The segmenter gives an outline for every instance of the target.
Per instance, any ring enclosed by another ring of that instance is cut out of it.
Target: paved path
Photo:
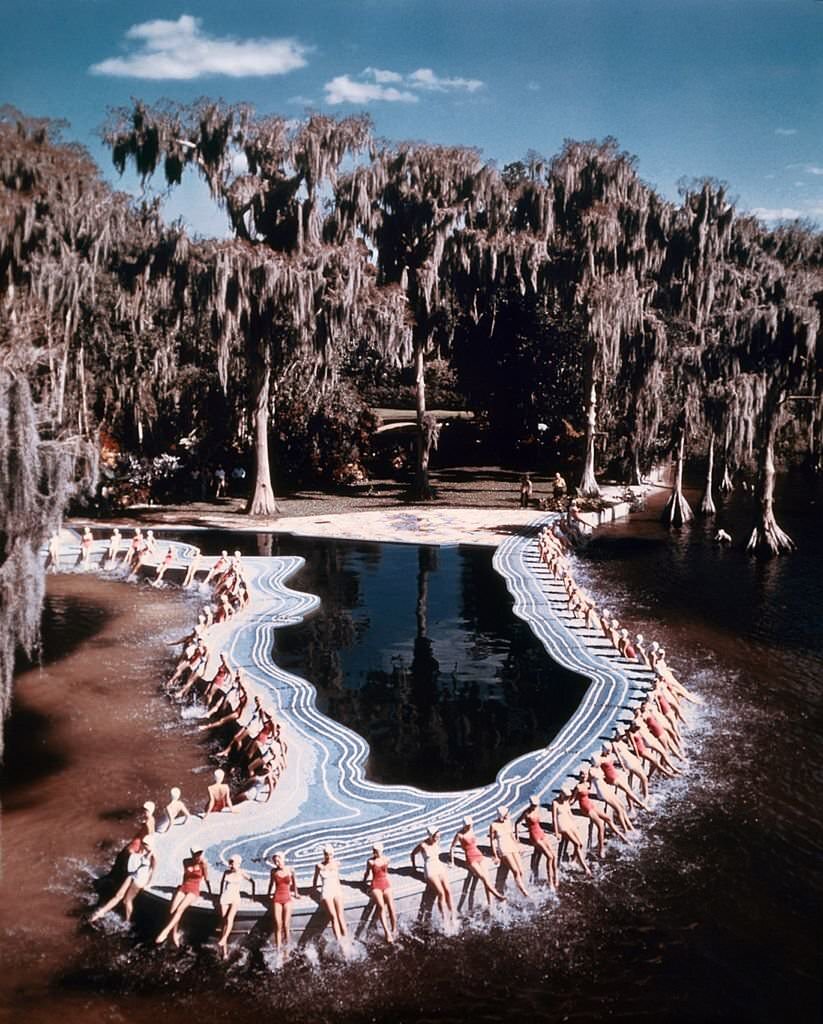
[[[158,868],[153,893],[167,899],[179,882],[181,860],[194,848],[203,848],[216,882],[230,854],[241,853],[244,867],[256,877],[257,893],[265,893],[268,881],[267,857],[283,849],[303,888],[307,888],[323,844],[332,842],[340,862],[348,915],[356,919],[369,900],[360,883],[373,840],[381,840],[393,867],[393,887],[401,915],[417,914],[423,891],[422,877],[410,872],[409,852],[433,822],[442,830],[444,851],[467,813],[473,816],[477,835],[482,838],[501,803],[518,813],[533,792],[542,792],[546,815],[555,791],[590,757],[651,683],[651,671],[622,658],[600,634],[587,629],[567,612],[564,591],[538,559],[536,537],[539,527],[552,518],[543,516],[504,539],[495,552],[493,566],[505,579],[514,603],[514,612],[528,623],[553,659],[591,680],[575,713],[546,747],[525,754],[501,768],[495,782],[483,788],[435,794],[412,787],[375,784],[365,777],[368,746],[359,735],[318,711],[315,688],[307,681],[280,668],[277,663],[277,630],[312,613],[320,599],[288,588],[287,581],[304,563],[299,557],[244,558],[253,599],[244,613],[210,631],[213,652],[227,651],[231,664],[245,670],[251,695],[260,694],[265,705],[275,709],[289,744],[288,766],[270,803],[244,803],[233,813],[213,814],[157,836]],[[303,898],[294,906],[294,932],[319,928],[325,923],[313,899]],[[169,569],[168,578],[183,569],[191,550],[187,544],[173,544],[178,561]],[[262,900],[245,902],[240,918],[258,917],[268,908]],[[76,558],[78,539],[75,534],[64,555],[68,563]],[[461,868],[451,874],[454,885],[460,885],[466,875]],[[105,541],[95,541],[95,559],[100,559]],[[212,904],[203,898],[199,908],[212,911]],[[200,802],[185,791],[190,807]],[[162,552],[168,543],[160,537]]]

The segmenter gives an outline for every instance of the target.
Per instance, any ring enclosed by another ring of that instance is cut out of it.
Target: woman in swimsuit
[[[629,729],[629,738],[638,756],[645,760],[667,777],[672,777],[680,773],[668,757],[664,746],[648,729],[643,719],[642,712],[638,710]]]
[[[181,798],[181,790],[177,787],[170,788],[170,801],[165,808],[165,826],[163,831],[167,831],[177,824],[181,824],[185,825],[191,815],[188,809]],[[182,821],[177,820],[182,817]]]
[[[388,943],[393,943],[397,927],[397,920],[391,884],[388,874],[389,860],[383,854],[383,843],[375,842],[372,848],[372,857],[367,861],[363,879],[364,883],[368,882],[371,875],[370,895],[373,902],[377,908],[380,920]]]
[[[224,550],[208,572],[204,582],[209,583],[214,577],[223,573],[228,565],[228,552]]]
[[[162,944],[171,933],[173,943],[178,948],[180,944],[180,936],[179,927],[184,913],[199,897],[202,884],[205,883],[210,895],[212,891],[208,876],[208,869],[201,850],[191,850],[191,856],[183,861],[183,878],[181,884],[176,891],[170,906],[170,919],[167,925],[158,935],[155,941],[158,945]]]
[[[633,743],[629,738],[629,733],[627,732],[616,737],[611,742],[611,749],[628,776],[628,781],[631,786],[633,776],[639,780],[644,801],[648,799],[649,792],[648,785],[648,775],[645,770],[642,758],[637,754]]]
[[[221,879],[219,905],[223,926],[218,945],[224,960],[227,954],[227,943],[232,930],[236,914],[241,904],[243,886],[248,883],[251,885],[251,896],[255,896],[255,883],[251,876],[245,871],[240,868],[242,857],[236,854],[229,857],[228,862],[229,866],[224,872]]]
[[[187,569],[186,575],[182,584],[182,588],[188,588],[195,580],[196,573],[199,570],[201,558],[201,551],[198,547],[194,547],[192,556]]]
[[[113,909],[122,901],[124,905],[125,920],[130,923],[135,897],[149,885],[156,868],[156,859],[154,854],[152,837],[146,836],[141,840],[139,849],[129,854],[126,870],[126,878],[112,898],[93,913],[90,918],[90,922],[95,922]]]
[[[115,527],[110,537],[106,553],[105,569],[110,569],[114,567],[120,549],[122,538],[119,529]]]
[[[498,818],[492,822],[489,828],[489,839],[495,865],[502,863],[511,873],[517,887],[522,894],[528,897],[530,895],[523,881],[523,872],[518,843],[515,837],[514,831],[507,807],[501,805],[498,809]]]
[[[60,572],[61,544],[61,535],[59,530],[51,535],[48,542],[47,556],[45,568],[47,572]]]
[[[424,864],[423,869],[425,882],[428,888],[434,895],[442,918],[445,924],[449,925],[453,923],[455,915],[451,891],[440,858],[440,829],[430,825],[427,829],[427,836],[411,851],[411,862],[413,870],[417,869],[416,858],[418,854],[422,855]]]
[[[294,872],[291,868],[286,867],[284,853],[279,852],[274,855],[268,892],[268,896],[272,898],[275,943],[278,952],[287,955],[287,948],[290,942],[291,900],[296,899],[300,896]]]
[[[463,819],[463,827],[455,834],[449,848],[450,865],[454,868],[454,849],[457,844],[461,846],[465,859],[467,872],[483,884],[488,904],[491,905],[491,895],[495,896],[500,901],[504,901],[506,897],[494,887],[489,878],[486,859],[480,851],[477,844],[477,839],[473,829],[473,818],[468,816]]]
[[[171,565],[174,559],[174,553],[172,547],[168,547],[166,553],[161,561],[158,565],[156,573],[156,577],[152,584],[155,586],[159,586],[167,570]]]
[[[146,801],[143,805],[143,812],[140,819],[140,828],[139,837],[143,837],[151,835],[156,831],[156,825],[155,812],[156,806],[153,801]]]
[[[334,857],[333,847],[326,845],[323,849],[323,860],[316,865],[312,886],[319,891],[320,901],[328,913],[334,934],[341,946],[347,937],[347,930],[340,878],[339,874],[340,864]]]
[[[598,836],[598,856],[603,857],[605,852],[605,832],[607,827],[624,842],[628,844],[628,838],[621,828],[616,825],[609,816],[599,811],[593,804],[588,781],[588,771],[584,770],[580,774],[578,784],[574,792],[573,797],[582,812],[595,826]]]
[[[226,809],[234,812],[229,785],[224,782],[225,774],[221,768],[214,771],[214,783],[208,787],[208,792],[209,800],[203,816],[204,817],[213,812],[218,813]]]
[[[635,828],[618,796],[617,790],[609,784],[602,768],[599,764],[594,764],[586,773],[588,780],[594,787],[597,797],[612,811],[614,818],[620,825],[625,832],[631,831]]]
[[[239,669],[235,675],[233,684],[226,696],[230,709],[225,715],[215,721],[198,726],[199,731],[205,731],[221,727],[232,721],[238,721],[244,713],[248,702],[248,693],[242,681]],[[236,703],[232,703],[232,699],[236,700]],[[236,692],[236,698],[232,697]]]
[[[568,784],[564,784],[559,794],[552,804],[552,821],[554,833],[561,841],[565,839],[572,845],[575,857],[583,870],[588,876],[592,873],[583,856],[583,843],[578,832],[571,806],[572,789]]]
[[[648,810],[649,806],[644,800],[638,799],[632,791],[629,778],[615,763],[609,752],[608,747],[604,747],[595,759],[595,766],[602,771],[603,777],[608,785],[623,793],[627,799],[628,809],[631,810],[633,805]]]
[[[86,527],[83,532],[77,564],[82,564],[83,571],[87,571],[90,567],[90,563],[93,543],[94,539],[90,529]]]
[[[557,889],[557,860],[555,852],[540,822],[540,795],[529,796],[529,805],[521,813],[515,822],[515,833],[521,821],[525,822],[528,830],[529,839],[534,851],[531,864],[532,875],[537,882],[539,878],[539,865],[542,858],[546,859],[548,885],[553,889]]]

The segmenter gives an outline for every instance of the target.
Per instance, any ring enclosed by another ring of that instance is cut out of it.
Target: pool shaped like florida
[[[288,581],[290,587],[320,596],[321,608],[301,624],[278,630],[273,658],[278,665],[310,681],[317,689],[319,710],[360,734],[370,745],[367,776],[378,783],[413,785],[428,791],[462,790],[490,784],[502,766],[524,753],[547,746],[575,710],[589,681],[553,661],[527,624],[515,617],[504,579],[492,568],[492,549],[466,546],[441,547],[318,540],[257,534],[179,534],[208,553],[237,548],[248,554],[300,555],[306,567]]]

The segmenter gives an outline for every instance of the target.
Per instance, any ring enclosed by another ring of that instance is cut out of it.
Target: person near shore
[[[163,558],[158,565],[155,579],[152,585],[158,587],[161,585],[163,577],[168,569],[174,561],[174,555],[173,548],[169,545]]]
[[[191,816],[191,814],[186,805],[181,798],[181,790],[177,787],[170,788],[170,800],[164,809],[165,815],[165,821],[163,831],[168,831],[177,824],[185,825]]]
[[[224,781],[225,775],[223,770],[218,768],[214,772],[214,783],[208,787],[208,802],[203,817],[207,816],[211,813],[218,813],[224,810],[234,811],[229,785]]]
[[[239,669],[235,674],[233,685],[226,695],[225,702],[216,703],[209,715],[225,710],[225,714],[217,720],[203,724],[198,727],[198,731],[205,731],[221,727],[233,721],[238,722],[244,714],[249,698],[248,692],[243,683]]]
[[[427,887],[434,897],[444,924],[451,926],[454,922],[455,914],[451,892],[440,855],[440,830],[435,826],[428,826],[426,836],[411,852],[411,864],[413,870],[417,870],[416,860],[418,855],[422,856],[424,877]]]
[[[273,858],[268,891],[268,895],[272,900],[275,945],[278,953],[287,956],[290,939],[291,905],[294,899],[298,899],[300,895],[294,871],[286,865],[286,854],[278,851]]]
[[[479,849],[473,827],[473,820],[471,816],[466,816],[463,820],[463,827],[454,835],[449,848],[450,865],[454,866],[454,850],[456,845],[460,845],[466,862],[466,869],[468,874],[479,880],[483,885],[488,905],[491,905],[491,896],[502,902],[507,898],[492,883],[489,876],[486,859]]]
[[[182,586],[185,590],[195,582],[195,577],[200,568],[201,558],[201,549],[194,546],[193,551]]]
[[[645,769],[642,758],[638,755],[629,737],[627,731],[616,736],[611,742],[612,751],[627,774],[629,786],[631,787],[632,777],[637,778],[641,786],[641,790],[644,801],[648,799],[649,792],[648,783],[648,774]]]
[[[528,508],[532,499],[533,493],[533,483],[531,479],[530,473],[524,473],[520,479],[520,508]]]
[[[239,855],[235,854],[228,858],[228,867],[222,875],[219,893],[219,905],[220,913],[223,924],[222,930],[218,943],[218,947],[224,960],[227,955],[227,946],[237,912],[242,902],[242,890],[245,885],[250,885],[252,899],[256,895],[255,888],[255,883],[252,877],[240,867],[243,858]]]
[[[572,802],[573,790],[569,784],[564,784],[557,796],[552,803],[552,818],[553,830],[559,841],[565,840],[572,845],[573,854],[587,876],[593,874],[584,857],[584,843],[580,836],[572,809]]]
[[[626,798],[629,811],[634,806],[648,810],[650,806],[643,800],[638,798],[631,789],[630,778],[622,769],[618,767],[608,747],[603,747],[599,755],[595,756],[595,766],[602,771],[604,780],[614,789],[623,793]]]
[[[531,795],[528,804],[515,821],[515,834],[519,823],[524,822],[527,828],[530,842],[533,848],[533,852],[531,864],[532,876],[536,882],[539,878],[539,866],[542,859],[546,859],[547,880],[550,888],[557,890],[557,860],[555,850],[549,842],[549,838],[543,829],[540,819],[540,795]]]
[[[144,545],[144,540],[141,527],[136,527],[134,534],[124,553],[123,562],[123,567],[130,569],[137,558]]]
[[[51,534],[48,543],[46,566],[46,571],[54,573],[59,572],[60,568],[61,550],[62,543],[60,530]]]
[[[129,853],[126,868],[126,877],[111,899],[101,906],[90,916],[90,922],[95,922],[107,914],[122,902],[124,906],[124,915],[127,922],[131,921],[135,899],[139,893],[149,885],[157,867],[156,859],[153,848],[153,836],[147,835],[141,839],[139,848],[134,852]]]
[[[558,501],[566,496],[567,490],[567,483],[558,470],[553,477],[553,496],[556,502]]]
[[[191,850],[191,856],[183,860],[183,877],[180,885],[177,889],[171,903],[169,912],[170,916],[169,921],[154,940],[157,945],[162,945],[171,933],[174,946],[180,946],[180,925],[186,910],[196,902],[200,895],[202,886],[204,883],[211,895],[212,891],[208,876],[208,869],[202,850]]]
[[[620,800],[617,790],[606,781],[605,773],[600,765],[596,764],[581,774],[581,778],[585,776],[594,789],[596,796],[612,813],[612,820],[626,833],[635,829],[624,806]]]
[[[336,939],[342,948],[348,935],[339,871],[340,863],[335,859],[333,846],[327,845],[323,849],[323,860],[316,865],[312,884],[312,888],[318,892],[320,903],[327,912]]]
[[[212,579],[221,575],[229,567],[228,552],[224,549],[215,562],[209,570],[204,581],[207,585]]]
[[[511,873],[517,888],[525,897],[530,895],[524,883],[523,876],[523,871],[518,844],[507,806],[499,806],[498,811],[498,816],[489,826],[489,839],[495,865],[502,864]]]
[[[107,570],[111,569],[115,566],[122,542],[122,536],[119,528],[115,527],[110,536],[106,552],[105,561],[105,567]]]
[[[375,906],[388,943],[393,943],[397,929],[397,919],[392,890],[391,882],[388,875],[389,860],[384,855],[382,842],[374,842],[372,848],[372,855],[367,861],[363,879],[363,883],[368,883],[370,878],[370,897]]]
[[[90,570],[92,549],[94,540],[92,533],[89,527],[85,527],[82,536],[78,555],[77,564],[81,566],[82,571],[86,571]]]

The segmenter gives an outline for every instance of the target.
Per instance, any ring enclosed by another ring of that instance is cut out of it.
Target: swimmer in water
[[[491,905],[491,897],[494,896],[497,900],[502,901],[506,899],[505,895],[495,888],[489,877],[486,859],[480,851],[477,843],[477,839],[473,829],[473,820],[471,815],[463,818],[463,826],[454,836],[449,848],[450,866],[455,867],[454,856],[455,846],[459,844],[464,854],[468,874],[479,880],[483,885],[488,905]]]
[[[195,582],[195,577],[200,567],[201,557],[201,549],[194,547],[194,552],[188,565],[187,572],[182,585],[183,588],[187,588]]]
[[[363,878],[363,883],[368,883],[371,877],[370,896],[377,909],[379,918],[384,931],[386,941],[392,944],[397,930],[397,920],[391,884],[388,874],[389,860],[383,853],[383,844],[379,842],[374,842],[372,848],[372,855],[367,861]]]
[[[268,891],[268,896],[272,899],[274,930],[274,935],[277,951],[286,958],[290,939],[291,905],[293,900],[300,897],[295,874],[291,868],[286,866],[285,853],[279,852],[274,855]]]
[[[428,826],[426,837],[411,851],[411,862],[413,870],[417,870],[416,857],[421,854],[423,861],[423,869],[424,877],[427,887],[435,897],[441,917],[446,925],[450,925],[454,922],[455,914],[451,892],[440,856],[440,830],[434,826]]]
[[[557,861],[556,854],[542,826],[540,819],[540,796],[536,794],[529,797],[529,805],[521,813],[515,821],[515,833],[521,821],[525,823],[528,829],[529,839],[534,851],[531,863],[532,874],[535,880],[539,880],[539,868],[541,859],[545,858],[548,884],[551,888],[556,890],[558,882],[557,877]]]
[[[191,850],[191,856],[183,860],[183,878],[175,893],[170,906],[170,920],[154,941],[160,946],[170,934],[175,947],[180,946],[180,934],[179,927],[186,910],[199,898],[202,885],[205,884],[211,895],[212,891],[208,876],[208,868],[203,856],[203,850]]]
[[[312,884],[312,888],[318,891],[321,904],[327,912],[335,936],[342,947],[348,935],[345,917],[345,911],[339,874],[340,864],[335,858],[333,846],[328,845],[323,847],[323,860],[316,865]]]
[[[498,817],[489,826],[489,839],[495,865],[502,863],[511,872],[516,886],[522,894],[528,897],[530,895],[523,881],[523,872],[518,845],[507,807],[501,805],[498,809]]]
[[[242,902],[242,890],[244,886],[250,885],[252,898],[256,896],[254,880],[247,872],[241,869],[242,857],[236,854],[229,857],[228,862],[228,868],[223,872],[219,893],[219,905],[223,926],[217,945],[221,952],[221,956],[225,959],[227,955],[227,946],[237,912]]]

